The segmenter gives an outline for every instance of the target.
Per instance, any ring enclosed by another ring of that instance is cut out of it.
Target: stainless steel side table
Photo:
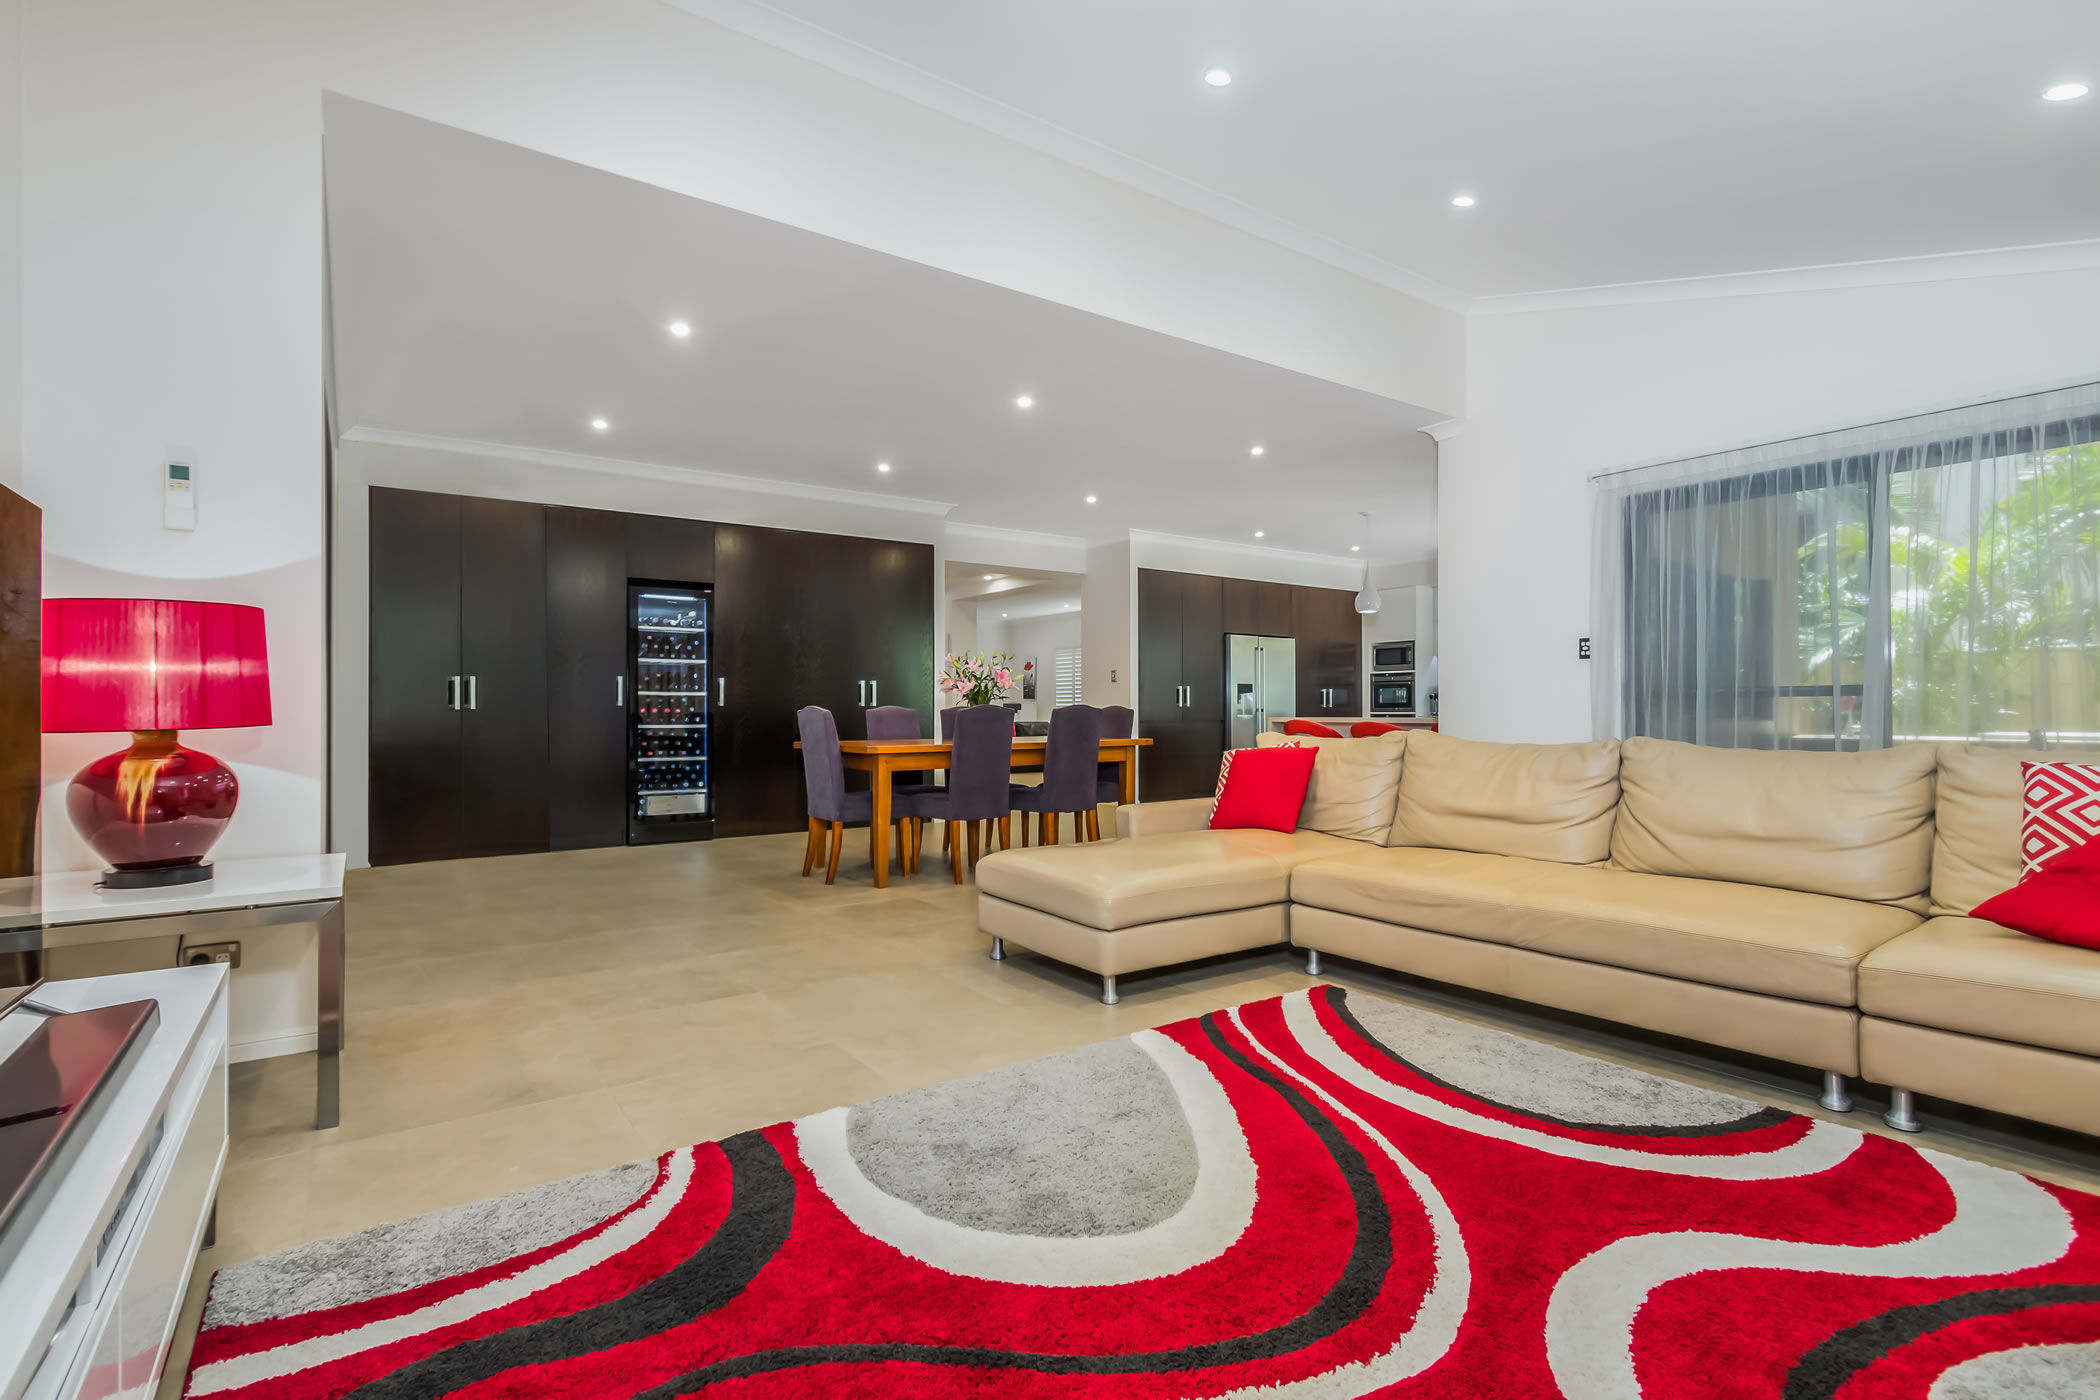
[[[217,860],[212,881],[140,890],[103,890],[97,872],[68,872],[0,881],[0,952],[40,954],[47,949],[175,935],[184,942],[207,941],[245,929],[313,923],[318,925],[316,1128],[330,1128],[340,1123],[340,1059],[345,1037],[345,924],[343,908],[344,854]]]

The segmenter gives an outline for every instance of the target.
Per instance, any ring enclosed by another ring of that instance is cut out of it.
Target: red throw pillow
[[[2054,856],[2100,839],[2100,767],[2066,762],[2022,762],[2023,814],[2021,841],[2024,880],[2034,874]]]
[[[1358,721],[1351,726],[1352,737],[1375,737],[1386,733],[1402,731],[1404,727],[1377,721]]]
[[[1287,735],[1338,738],[1343,737],[1340,732],[1328,726],[1304,719],[1293,719],[1286,721],[1283,732]]]
[[[2100,840],[2067,849],[2046,860],[2040,868],[2010,889],[1974,908],[1971,916],[2044,939],[2100,951]]]
[[[1221,762],[1218,788],[1210,820],[1210,829],[1267,829],[1286,832],[1295,830],[1318,751],[1312,746],[1286,744],[1273,747],[1227,751]]]

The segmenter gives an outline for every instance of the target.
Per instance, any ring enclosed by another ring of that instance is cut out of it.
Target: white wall
[[[1594,473],[2099,379],[2100,269],[1479,316],[1469,326],[1467,422],[1440,450],[1438,566],[1442,722],[1457,735],[1508,741],[1574,741],[1591,735],[1587,664],[1577,659],[1577,640],[1589,632],[1591,492],[1586,479]]]
[[[219,849],[227,857],[322,846],[324,611],[322,92],[329,89],[1161,331],[1448,412],[1459,402],[1460,318],[736,35],[652,0],[360,0],[227,0],[169,6],[161,0],[16,0],[23,6],[24,486],[45,509],[49,593],[165,594],[261,604],[268,613],[277,725],[211,737],[243,777],[245,801]],[[157,469],[171,444],[198,454],[200,527],[180,535],[158,525]],[[46,779],[62,778],[109,741],[52,741]],[[47,824],[47,866],[89,863],[62,823]],[[5,380],[6,309],[0,293],[0,380]]]
[[[21,0],[0,0],[0,484],[19,489],[23,483],[21,470],[23,226],[21,47]]]
[[[1005,698],[1023,705],[1018,717],[1025,720],[1047,719],[1055,703],[1055,654],[1059,648],[1083,647],[1083,613],[1076,609],[1070,612],[1018,619],[986,618],[979,623],[979,648],[1009,652],[1016,656],[1015,671],[1023,663],[1033,659],[1040,673],[1037,697],[1032,701],[1022,699],[1018,688]]]
[[[1135,709],[1136,681],[1136,575],[1130,538],[1090,548],[1081,589],[1083,703],[1098,707],[1123,706]]]

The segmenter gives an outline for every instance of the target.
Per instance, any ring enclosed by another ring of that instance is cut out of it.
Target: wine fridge
[[[711,589],[631,583],[629,590],[629,776],[628,843],[639,844],[708,838],[714,834],[714,810],[710,768],[710,726],[714,683],[710,662]]]

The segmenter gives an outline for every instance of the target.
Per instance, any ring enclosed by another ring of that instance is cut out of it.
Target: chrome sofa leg
[[[1890,1106],[1883,1119],[1890,1127],[1902,1132],[1918,1132],[1922,1130],[1922,1125],[1915,1112],[1913,1091],[1898,1088],[1892,1090]]]
[[[1322,972],[1321,955],[1317,949],[1308,951],[1306,969],[1308,975],[1319,976]]]
[[[1116,975],[1105,973],[1102,977],[1102,986],[1101,1003],[1108,1005],[1116,1005],[1119,1000],[1116,984],[1117,980]]]
[[[991,947],[990,958],[994,961],[1002,961],[1006,959],[1006,953],[1003,938],[994,936]]]
[[[1825,1071],[1823,1075],[1823,1091],[1819,1101],[1822,1108],[1836,1113],[1849,1113],[1854,1106],[1849,1094],[1845,1076],[1834,1072]]]

